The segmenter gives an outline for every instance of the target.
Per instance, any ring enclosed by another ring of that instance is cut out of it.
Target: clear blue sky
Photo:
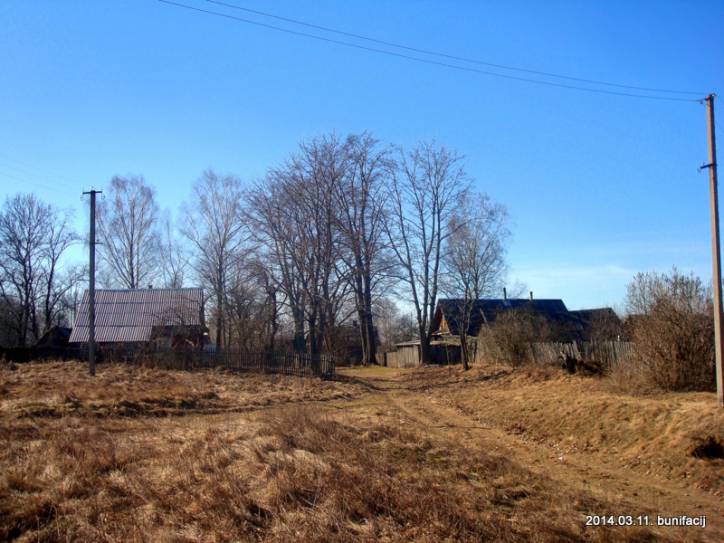
[[[523,281],[539,297],[560,297],[572,308],[621,303],[627,282],[636,271],[677,267],[711,279],[707,175],[696,170],[706,159],[705,107],[696,103],[663,102],[585,93],[451,70],[329,44],[164,5],[153,0],[55,1],[3,0],[0,11],[0,192],[34,191],[45,200],[76,210],[78,229],[87,225],[81,191],[104,186],[113,174],[142,174],[157,188],[160,205],[175,214],[199,174],[209,166],[253,181],[282,160],[303,139],[335,131],[340,134],[368,130],[382,140],[408,146],[431,137],[467,156],[467,170],[477,186],[508,207],[512,219],[511,280]],[[396,42],[509,65],[642,86],[724,93],[724,2],[592,2],[294,1],[228,0],[240,5]],[[200,0],[178,0],[207,9],[235,13]],[[724,96],[718,120],[724,127]],[[236,12],[259,21],[280,23]]]

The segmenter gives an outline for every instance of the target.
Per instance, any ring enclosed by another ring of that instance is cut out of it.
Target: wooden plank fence
[[[569,356],[581,361],[599,363],[605,370],[619,363],[625,363],[631,361],[635,355],[635,346],[634,342],[608,341],[606,342],[552,342],[530,343],[526,345],[528,361],[542,365],[559,363],[561,354]],[[496,348],[479,341],[476,349],[475,360],[478,363],[492,362],[497,363],[504,363],[509,361],[501,360]]]

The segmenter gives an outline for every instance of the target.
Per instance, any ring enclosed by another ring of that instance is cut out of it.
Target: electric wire
[[[410,55],[362,45],[285,28],[228,14],[196,7],[171,0],[157,0],[158,2],[196,12],[203,13],[265,28],[293,35],[301,36],[317,40],[349,47],[387,55],[427,64],[440,66],[458,70],[501,78],[579,91],[651,100],[685,102],[699,102],[701,99],[697,99],[641,94],[583,87],[499,73],[428,59],[421,58]]]
[[[344,31],[333,28],[257,10],[218,0],[206,0],[206,2],[266,17],[323,31],[391,47],[428,55],[474,64],[488,66],[506,70],[514,71],[592,84],[634,90],[663,93],[695,95],[700,96],[707,93],[702,92],[688,91],[646,87],[615,83],[600,80],[575,77],[551,72],[529,69],[486,61],[425,49],[409,46],[402,44],[374,38],[360,34]]]

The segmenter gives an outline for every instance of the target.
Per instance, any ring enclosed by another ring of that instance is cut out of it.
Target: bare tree
[[[246,350],[265,350],[274,353],[276,338],[280,325],[280,294],[267,269],[251,256],[248,260],[238,261],[231,268],[228,274],[229,282],[226,293],[225,305],[227,328],[227,344]]]
[[[65,310],[65,299],[69,291],[84,280],[85,272],[85,266],[69,266],[60,271],[60,262],[69,247],[81,238],[69,227],[69,214],[59,214],[51,209],[48,219],[47,236],[45,243],[45,255],[41,280],[43,288],[43,320],[45,331],[54,323],[60,311]]]
[[[347,166],[344,175],[334,187],[339,211],[338,222],[342,247],[341,257],[350,273],[350,283],[354,294],[362,347],[362,364],[376,363],[376,336],[373,318],[373,306],[375,295],[384,280],[388,279],[393,264],[387,241],[384,236],[385,202],[385,190],[391,174],[392,164],[389,150],[385,148],[380,149],[378,142],[367,134],[348,137],[345,144]]]
[[[260,347],[262,342],[259,322],[257,317],[261,306],[260,294],[253,279],[244,265],[241,261],[237,261],[228,271],[228,284],[225,295],[226,344],[246,350]]]
[[[163,219],[162,224],[162,229],[160,237],[160,269],[164,287],[167,288],[179,288],[183,287],[189,263],[190,258],[184,248],[175,235],[169,216],[166,214]]]
[[[131,289],[146,286],[158,276],[159,255],[158,212],[154,191],[141,176],[128,178],[114,177],[108,190],[108,199],[101,202],[98,208],[98,229],[100,241],[99,256],[108,269],[108,276],[112,282]]]
[[[222,176],[208,169],[194,185],[190,202],[184,206],[185,218],[181,231],[194,247],[194,268],[199,277],[210,284],[215,305],[214,320],[216,335],[215,339],[217,347],[221,347],[226,333],[225,302],[230,279],[229,272],[243,257],[242,250],[247,237],[242,223],[242,190],[240,180],[233,176]]]
[[[4,319],[11,323],[17,344],[26,345],[29,339],[37,340],[52,324],[59,309],[59,302],[72,281],[65,281],[59,270],[61,259],[71,244],[78,239],[70,229],[68,215],[47,204],[43,203],[33,195],[19,194],[6,200],[0,216],[0,294],[5,302],[4,307],[12,313]]]
[[[430,143],[423,143],[410,153],[402,153],[393,177],[389,196],[391,208],[389,218],[386,222],[386,231],[391,245],[402,270],[400,277],[409,286],[409,300],[414,307],[420,341],[422,362],[427,364],[430,360],[431,324],[440,285],[439,283],[445,244],[452,232],[450,219],[455,209],[460,205],[467,190],[468,182],[461,164],[462,158],[454,153]]]
[[[283,167],[271,171],[263,183],[258,185],[248,196],[248,214],[252,232],[259,247],[264,247],[262,260],[269,263],[272,277],[283,294],[294,324],[294,346],[296,350],[307,349],[312,355],[329,348],[333,327],[344,319],[340,317],[349,298],[348,272],[341,258],[338,203],[335,197],[336,189],[346,173],[346,149],[335,137],[327,137],[302,145]]]
[[[464,370],[469,369],[470,354],[467,334],[470,324],[475,301],[485,295],[490,295],[502,288],[505,269],[505,243],[510,234],[506,226],[507,213],[504,207],[491,201],[487,194],[480,194],[469,198],[460,204],[450,218],[449,229],[451,233],[447,240],[445,259],[446,289],[453,298],[459,300],[458,321],[461,346],[461,358]]]
[[[383,348],[389,349],[397,343],[408,340],[417,334],[417,322],[411,312],[403,313],[391,297],[380,297],[375,301],[374,308],[376,320],[378,326],[381,344]]]
[[[701,295],[704,289],[699,278],[683,274],[674,266],[669,273],[647,272],[639,272],[627,286],[627,292],[625,304],[626,312],[631,315],[647,315],[662,298],[669,298],[686,307],[687,311],[702,312],[707,310],[707,297]]]
[[[0,346],[5,347],[13,347],[18,345],[19,339],[18,325],[19,319],[22,309],[17,301],[12,297],[5,294],[6,291],[0,288],[0,321]]]
[[[282,294],[293,324],[293,349],[300,352],[305,350],[305,297],[301,267],[300,252],[305,250],[302,245],[299,233],[294,222],[290,219],[293,215],[290,211],[293,204],[292,197],[288,192],[282,171],[271,171],[263,183],[257,185],[247,196],[247,218],[252,236],[256,244],[256,259],[268,272],[268,277]]]
[[[272,275],[271,271],[264,266],[259,260],[250,262],[248,267],[250,276],[254,281],[259,291],[262,295],[261,303],[256,316],[260,334],[263,338],[264,347],[271,352],[275,352],[276,342],[276,338],[280,328],[281,308],[283,297]]]

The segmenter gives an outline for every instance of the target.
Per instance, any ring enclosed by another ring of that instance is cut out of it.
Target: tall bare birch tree
[[[484,296],[498,292],[502,287],[506,267],[505,258],[506,242],[509,236],[507,225],[507,213],[504,206],[494,203],[487,194],[477,194],[467,198],[457,207],[450,219],[449,229],[451,233],[448,239],[444,261],[446,290],[460,304],[457,309],[462,365],[465,370],[469,369],[470,353],[467,333],[472,319],[475,301]]]
[[[164,288],[183,288],[189,263],[190,258],[183,245],[177,237],[168,215],[165,215],[162,224],[162,229],[160,237],[160,246],[159,251],[161,276]]]
[[[243,246],[248,237],[244,229],[242,218],[242,189],[240,180],[236,177],[227,175],[220,175],[208,169],[194,185],[190,202],[184,206],[185,219],[180,231],[191,244],[194,252],[194,268],[199,278],[211,285],[214,306],[215,340],[218,349],[222,347],[227,330],[225,313],[227,291],[231,278],[231,270],[235,268],[243,257]]]
[[[454,211],[461,203],[467,191],[468,181],[462,166],[462,157],[434,143],[422,143],[409,153],[401,152],[399,162],[392,180],[389,196],[391,209],[386,225],[387,236],[401,268],[400,278],[408,288],[408,301],[413,305],[417,322],[422,363],[430,362],[431,324],[439,291],[445,244],[452,232],[450,219]]]
[[[158,207],[155,200],[155,191],[146,182],[142,176],[125,178],[116,176],[112,179],[105,199],[99,203],[97,218],[99,241],[99,256],[106,268],[104,275],[114,284],[133,289],[148,286],[158,275],[160,243],[158,229]]]

